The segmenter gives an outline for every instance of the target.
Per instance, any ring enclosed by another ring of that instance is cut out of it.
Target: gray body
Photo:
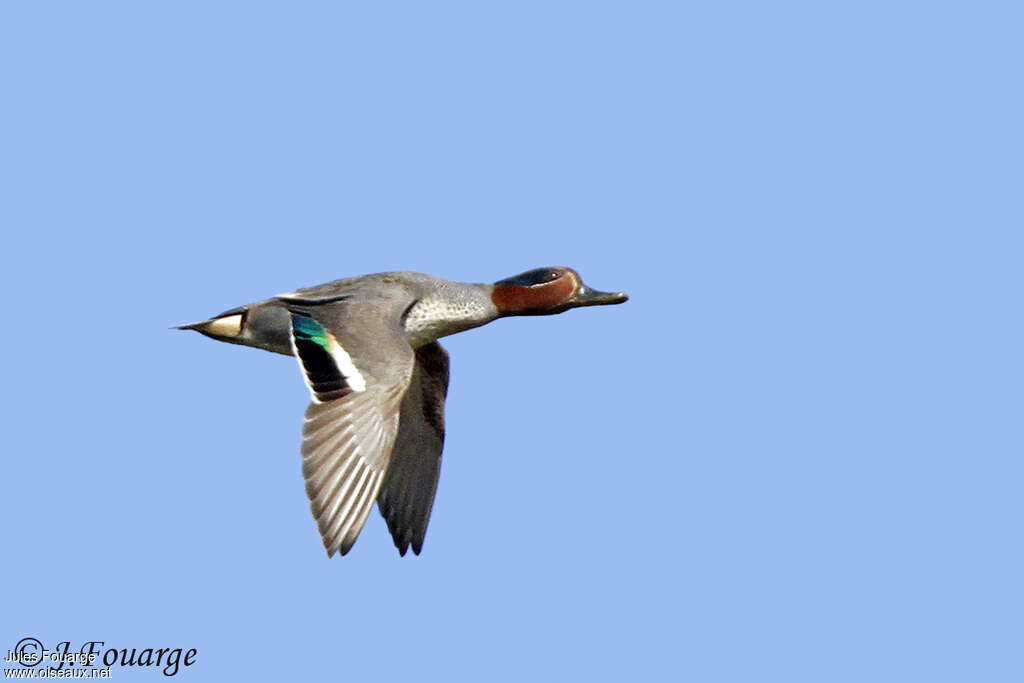
[[[364,321],[375,323],[398,322],[408,343],[415,348],[452,334],[485,324],[498,317],[498,312],[491,300],[492,285],[451,282],[416,272],[400,271],[353,277],[298,290],[221,313],[214,320],[238,314],[247,316],[240,335],[222,336],[191,326],[187,326],[222,341],[250,346],[285,355],[293,355],[289,304],[318,302],[336,325],[358,326]]]

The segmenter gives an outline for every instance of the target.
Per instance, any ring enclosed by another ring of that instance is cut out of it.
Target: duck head
[[[629,300],[625,293],[607,293],[594,290],[583,283],[577,272],[568,267],[546,267],[528,271],[494,283],[491,297],[500,317],[509,316],[542,315],[556,314],[575,307],[616,304]]]

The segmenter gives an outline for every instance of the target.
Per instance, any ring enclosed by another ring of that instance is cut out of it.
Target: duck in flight
[[[329,558],[336,552],[345,555],[354,544],[376,500],[400,554],[421,552],[438,480],[444,436],[444,408],[449,376],[449,357],[437,339],[508,316],[557,314],[573,308],[626,302],[626,294],[592,291],[571,268],[548,266],[489,284],[456,283],[416,272],[390,272],[348,278],[292,292],[224,312],[208,320],[181,326],[220,341],[254,347],[297,358],[312,399],[305,413],[302,448],[303,472],[312,511]]]

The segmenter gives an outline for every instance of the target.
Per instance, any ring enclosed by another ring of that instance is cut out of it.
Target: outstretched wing
[[[418,348],[409,388],[402,403],[397,442],[378,502],[380,511],[384,517],[400,554],[404,556],[410,544],[417,555],[421,552],[439,477],[444,436],[444,404],[447,392],[449,373],[449,356],[439,343],[434,342]]]
[[[399,327],[378,316],[361,320],[359,338],[345,334],[338,322],[338,312],[317,307],[314,302],[303,308],[300,302],[290,301],[292,345],[314,400],[306,410],[302,444],[303,472],[312,510],[329,557],[339,550],[343,556],[350,550],[362,528],[384,481],[398,430],[401,405],[413,373],[414,355]]]

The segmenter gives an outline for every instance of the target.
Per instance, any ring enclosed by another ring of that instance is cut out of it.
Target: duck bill
[[[628,296],[624,293],[610,293],[597,291],[592,289],[581,283],[581,287],[573,298],[573,306],[588,306],[618,304],[628,300]]]

